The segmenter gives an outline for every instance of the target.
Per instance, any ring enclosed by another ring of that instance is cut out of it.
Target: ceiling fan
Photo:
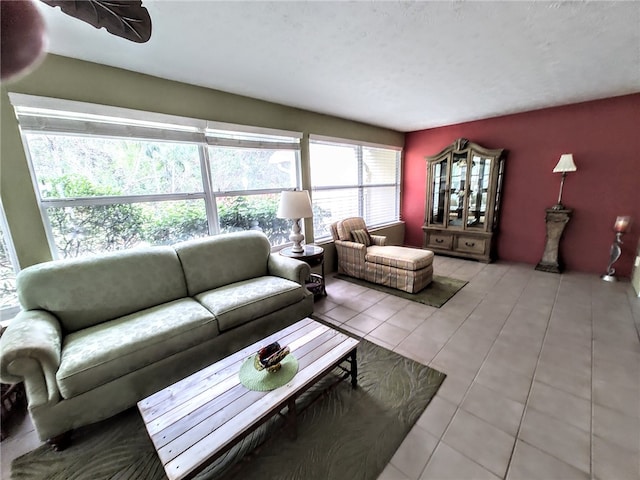
[[[22,76],[35,67],[44,56],[47,40],[45,23],[33,0],[0,0],[0,47],[0,81],[15,80]],[[109,33],[137,43],[147,42],[151,35],[151,19],[149,13],[140,0],[40,0],[51,7],[59,7],[63,13],[81,20],[97,28],[105,28]]]
[[[143,43],[149,40],[151,35],[151,19],[149,13],[140,0],[40,0],[51,7],[60,7],[61,11],[68,15],[79,19],[97,28],[105,28],[109,33],[137,43]]]

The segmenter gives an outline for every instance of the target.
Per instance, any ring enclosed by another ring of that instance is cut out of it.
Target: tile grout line
[[[554,306],[549,314],[549,318],[541,346],[540,351],[533,374],[532,380],[519,427],[516,435],[516,444],[521,430],[522,422],[528,407],[533,384],[536,379],[536,374],[540,361],[542,351],[546,340],[551,318],[558,298],[562,283],[562,276],[561,276],[554,302]],[[580,470],[582,470],[568,463],[564,460],[540,449],[540,448],[525,441],[521,439],[521,441],[542,452],[554,458],[563,463],[574,467]],[[590,472],[592,471],[591,466],[593,461],[592,456],[592,435],[590,435]],[[512,457],[509,459],[509,466],[508,471],[511,467]],[[593,351],[592,349],[591,360],[593,365]],[[590,401],[592,411],[594,402]],[[515,450],[515,444],[512,453],[513,457]],[[593,323],[593,315],[591,311],[592,325]],[[504,475],[506,480],[508,472]],[[589,473],[591,478],[594,476]],[[590,433],[592,427],[590,424]],[[592,425],[592,419],[590,419],[591,423]],[[593,329],[592,331],[592,337],[593,335]],[[591,387],[593,390],[593,385]]]
[[[419,479],[423,474],[427,466],[439,444],[441,443],[441,439],[452,420],[459,408],[456,405],[456,409],[445,429],[445,430],[440,437],[437,442],[436,445],[433,450],[427,457],[426,462],[425,460],[425,465],[418,475],[418,477],[414,480],[419,480]],[[433,360],[446,344],[448,344],[450,340],[459,329],[463,325],[466,320],[466,317],[465,320],[454,330],[447,341],[438,351],[434,356],[432,359]],[[405,338],[405,339],[409,337],[412,333],[420,327],[420,324],[413,329],[411,331]],[[480,273],[480,271],[474,274],[467,282],[470,282],[474,277]],[[429,316],[424,319],[424,321],[426,321],[437,311],[433,311]],[[478,465],[482,468],[486,468],[484,467],[473,460],[465,456],[467,458]],[[400,471],[405,475],[405,472],[397,466],[393,466]],[[449,276],[454,272],[452,271],[448,273],[448,277]],[[395,351],[395,348],[397,348],[397,344],[392,351],[396,352]],[[473,311],[473,310],[466,316],[468,317]],[[427,367],[432,368],[434,368],[429,365],[426,365]],[[484,293],[485,298],[488,292]],[[467,392],[469,388],[470,388],[471,384],[468,388],[467,386]],[[388,319],[383,322],[383,323],[387,323],[386,322]],[[477,304],[474,308],[474,311],[477,306]],[[431,433],[425,430],[428,433],[432,435]],[[421,429],[423,427],[417,426]],[[465,392],[465,397],[466,395],[466,390]],[[391,464],[391,461],[388,463]],[[417,363],[421,363],[423,362],[419,362]],[[416,426],[418,425],[414,425],[414,427]],[[504,272],[503,275],[501,276],[504,276]],[[479,301],[478,306],[480,302]],[[506,323],[506,318],[505,321]]]
[[[525,285],[515,301],[500,330],[496,335],[488,351],[461,399],[456,408],[452,416],[440,437],[433,451],[429,456],[418,478],[423,475],[437,447],[441,443],[446,443],[441,440],[446,433],[453,419],[461,408],[461,406],[468,395],[469,391],[497,340],[504,328],[509,318],[519,301],[522,297],[527,287],[532,283],[533,272],[529,276]],[[532,373],[531,381],[524,408],[520,420],[517,431],[514,437],[514,443],[507,463],[507,467],[503,479],[506,479],[510,469],[519,434],[529,401],[542,350],[546,339],[551,317],[560,291],[562,277],[560,277],[560,281],[558,282],[552,308],[548,315],[545,331],[538,354],[535,367]],[[454,330],[445,343],[437,352],[433,357],[432,360],[448,345],[455,334],[462,326],[477,307],[483,301],[481,300],[467,316],[463,322]],[[482,468],[493,473],[477,462],[461,452],[454,450]],[[508,273],[510,268],[501,275],[501,279]],[[489,292],[484,292],[483,300],[487,296]],[[469,281],[473,279],[479,272],[477,272]],[[566,463],[565,461],[558,458],[559,461]],[[475,418],[480,418],[472,414]],[[538,449],[536,446],[531,447]]]
[[[445,443],[441,441],[442,437],[448,428],[448,427],[459,408],[457,405],[455,410],[445,429],[438,439],[437,443],[432,452],[428,455],[425,463],[424,466],[418,475],[418,477],[414,480],[419,480],[419,478],[423,475],[425,470],[431,459],[435,451],[440,443]],[[449,341],[457,331],[462,325],[466,319],[461,323],[461,324],[451,335],[447,341],[439,351],[438,349],[438,353],[436,353],[432,359],[432,361],[435,357],[440,351]],[[467,458],[471,461],[475,463],[484,469],[486,467],[484,467],[473,460],[465,456]],[[479,274],[481,270],[480,271],[473,275],[467,282],[470,282],[475,276]],[[469,390],[471,385],[470,384],[468,388],[467,386],[467,391],[465,391],[465,397],[468,390]],[[402,472],[404,475],[404,472],[398,467],[394,467],[396,468]],[[425,430],[426,432],[435,437],[436,436]],[[411,333],[416,330],[419,326],[415,328],[414,328]],[[473,311],[473,309],[467,316],[468,319],[468,317]],[[418,426],[419,428],[423,428],[415,424],[414,428],[416,426]],[[425,365],[428,366],[430,368],[434,368],[429,365]],[[485,298],[486,296],[488,292],[485,292]],[[449,274],[450,276],[452,272],[449,272]],[[424,320],[426,321],[429,317],[428,317]],[[477,304],[475,308],[474,306],[474,311],[477,306]],[[433,316],[433,313],[437,313],[436,312],[432,312],[432,314]],[[408,338],[409,334],[406,338]],[[462,453],[460,454],[464,456]],[[501,276],[504,276],[504,272],[503,275]],[[421,363],[423,362],[418,362]],[[448,402],[451,403],[453,402]]]
[[[507,463],[507,468],[503,477],[503,479],[507,479],[511,470],[513,458],[515,453],[521,430],[523,421],[529,404],[532,390],[544,346],[547,336],[550,322],[559,294],[562,281],[562,277],[561,275],[558,283],[552,307],[549,313],[545,330],[534,369],[532,373],[531,380],[524,405],[523,409],[515,436],[515,440]]]
[[[630,310],[632,322],[635,329],[638,340],[640,343],[640,321],[636,319],[636,315],[633,307],[632,300],[634,291],[632,286],[631,289],[631,293],[627,292],[626,296],[628,305]],[[640,297],[640,292],[637,296]]]
[[[334,319],[333,320],[339,323],[342,327],[355,334],[365,339],[372,333],[370,332],[364,332],[350,325],[348,329],[345,325],[359,314],[364,314],[364,310],[359,311],[352,317],[347,320],[341,322],[341,321]],[[376,305],[377,305],[386,298],[390,296],[389,294],[383,294],[385,295],[364,309],[371,308]],[[380,325],[372,330],[373,331],[381,325],[386,324],[402,329],[402,327],[397,327],[396,325],[387,323],[390,317],[381,321]],[[404,339],[409,337],[412,333],[420,327],[420,325],[418,325],[410,330],[404,330],[408,332]],[[437,312],[433,311],[428,316],[423,319],[423,322],[429,320],[427,319]],[[395,351],[399,344],[402,343],[403,340],[392,348],[391,351]],[[396,311],[392,316],[398,313],[406,308],[406,306]],[[384,339],[378,339],[389,345],[391,344],[385,341]],[[367,292],[361,292],[360,294],[356,295],[357,297]],[[345,306],[342,304],[336,304],[336,306]],[[327,312],[324,312],[323,315],[327,315]],[[348,306],[344,308],[349,308]],[[373,338],[378,338],[377,336]]]
[[[509,317],[522,297],[527,287],[531,284],[533,273],[531,273],[528,278],[526,283],[516,300],[511,310],[505,319],[500,330],[496,335],[480,366],[473,377],[462,398],[458,404],[452,416],[440,437],[433,452],[428,456],[426,463],[418,478],[423,475],[435,450],[440,443],[446,443],[441,440],[446,433],[453,419],[460,409],[462,404],[467,397],[470,390],[495,343],[504,329]],[[525,404],[514,440],[514,444],[511,451],[503,479],[506,479],[511,467],[513,457],[524,417],[528,406],[533,384],[535,380],[537,370],[548,331],[551,319],[560,291],[562,280],[561,276],[556,288],[556,292],[552,308],[548,315],[545,331],[538,354],[535,367],[532,373],[531,381]],[[448,345],[455,334],[462,326],[477,307],[483,301],[481,300],[467,316],[463,322],[454,330],[447,340],[434,356],[432,360]],[[455,449],[455,451],[482,468],[490,472],[488,469],[466,455]],[[566,464],[567,462],[550,454],[549,455]],[[510,270],[506,270],[499,278],[503,278]],[[469,412],[465,412],[483,421],[484,420]],[[483,300],[487,296],[489,292],[484,292]],[[475,277],[480,272],[477,272],[469,281]],[[540,450],[537,446],[531,445],[535,449]]]
[[[493,347],[504,327],[517,302],[517,299],[511,310],[505,319],[499,332],[495,336],[490,348],[487,351],[480,366],[465,391],[454,412],[441,435],[433,451],[428,457],[426,462],[418,478],[420,478],[424,473],[435,451],[440,444],[443,443],[483,469],[493,474],[493,472],[465,454],[450,446],[443,441],[443,438],[448,430],[453,420],[467,397],[470,390],[481,369]],[[451,335],[448,340],[438,352],[439,353],[461,327],[477,307],[477,306],[470,312],[462,323]],[[500,278],[501,278],[510,270],[506,270]],[[522,296],[522,292],[524,292],[525,287],[518,297],[518,299]],[[483,299],[487,296],[489,292],[485,292]],[[464,411],[475,417],[479,418],[474,414]],[[480,420],[485,421],[481,417]],[[434,357],[437,356],[437,352]]]

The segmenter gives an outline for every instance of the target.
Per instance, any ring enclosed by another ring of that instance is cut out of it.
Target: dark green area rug
[[[458,291],[469,282],[457,279],[448,277],[434,275],[431,283],[418,293],[410,293],[400,290],[373,283],[341,274],[335,274],[334,278],[350,282],[359,285],[413,301],[439,308],[455,295]]]
[[[314,390],[298,399],[301,404],[308,404],[317,397],[298,417],[298,440],[290,439],[279,416],[264,425],[199,475],[196,479],[288,479],[292,480],[363,479],[375,480],[382,471],[437,391],[446,375],[367,341],[362,341],[358,348],[358,388],[352,389],[349,381],[343,381],[319,397],[317,393],[335,379],[329,374]],[[12,465],[12,479],[17,480],[121,480],[130,479],[159,480],[166,477],[137,410],[133,408],[105,421],[75,430],[72,446],[62,452],[54,452],[43,446],[15,460]]]

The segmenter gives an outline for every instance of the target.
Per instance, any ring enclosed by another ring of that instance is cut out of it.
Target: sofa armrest
[[[310,266],[304,262],[293,258],[287,257],[277,254],[270,254],[268,261],[268,270],[269,274],[285,278],[298,283],[303,286],[306,284],[311,272]]]
[[[365,278],[366,272],[366,256],[368,247],[363,244],[349,241],[336,240],[334,241],[338,260],[338,273],[358,278]]]
[[[56,317],[48,312],[41,310],[20,311],[10,323],[0,339],[0,381],[7,383],[16,383],[24,381],[30,408],[60,398],[56,380],[56,373],[60,365],[62,334],[60,323]]]
[[[386,244],[386,236],[376,235],[370,235],[372,240],[372,245],[383,246],[387,245]]]
[[[360,263],[364,266],[367,247],[363,244],[350,241],[338,240],[334,241],[338,255],[339,261],[347,261],[350,263]]]

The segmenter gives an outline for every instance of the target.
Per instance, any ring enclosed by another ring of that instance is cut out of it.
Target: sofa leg
[[[53,451],[62,451],[66,449],[70,445],[71,441],[71,431],[68,431],[61,434],[51,438],[47,440],[47,442]]]

